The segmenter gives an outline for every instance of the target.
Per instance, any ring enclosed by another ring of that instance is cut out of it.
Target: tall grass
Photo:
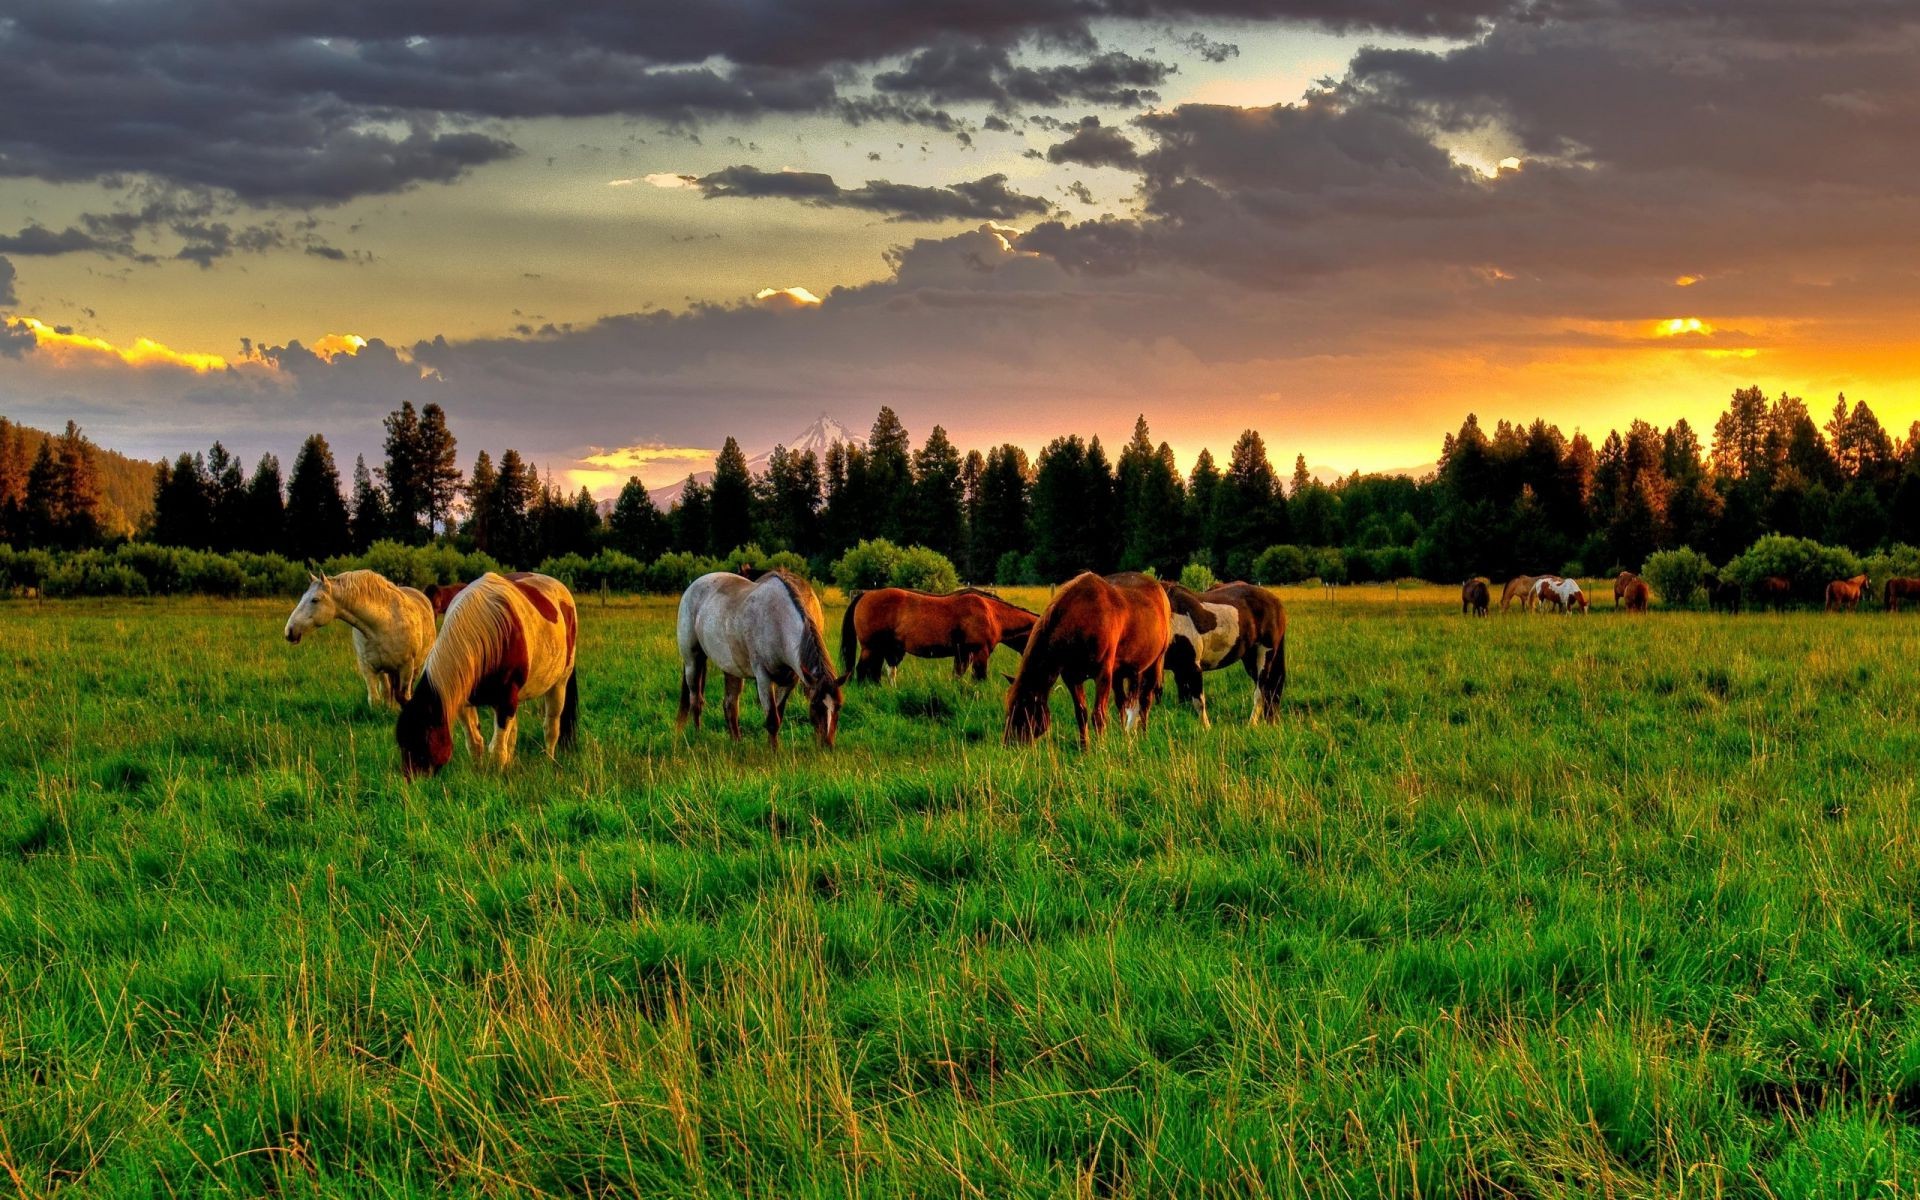
[[[1061,733],[1027,752],[999,746],[1001,685],[951,681],[940,664],[908,662],[896,687],[852,687],[836,752],[818,751],[800,725],[779,753],[717,732],[676,736],[672,602],[586,600],[582,614],[583,748],[555,766],[530,747],[504,779],[456,762],[432,783],[400,783],[387,718],[366,708],[344,635],[283,643],[284,604],[205,601],[9,604],[0,623],[0,1179],[23,1194],[401,1194],[1115,1196],[1892,1195],[1920,1191],[1920,871],[1912,765],[1920,756],[1920,621],[1876,614],[1463,619],[1451,589],[1291,591],[1290,685],[1279,726],[1249,728],[1250,688],[1238,671],[1211,675],[1215,729],[1164,705],[1145,734],[1078,753]]]

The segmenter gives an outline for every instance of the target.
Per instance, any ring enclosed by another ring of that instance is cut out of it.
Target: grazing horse
[[[1758,598],[1771,603],[1776,612],[1783,611],[1793,594],[1793,585],[1790,579],[1776,575],[1761,578],[1755,588]]]
[[[475,760],[489,760],[503,770],[512,762],[517,735],[517,710],[524,701],[545,698],[545,748],[550,757],[574,741],[579,705],[576,671],[577,609],[567,586],[545,575],[522,573],[507,577],[490,572],[467,584],[450,607],[413,695],[402,708],[395,729],[406,777],[439,772],[453,756],[452,724],[461,723]],[[482,743],[477,709],[492,708],[496,725],[491,743]]]
[[[683,665],[677,728],[684,728],[690,719],[698,730],[704,706],[708,664],[716,665],[724,677],[723,712],[732,739],[742,739],[738,705],[746,680],[754,680],[770,746],[777,749],[785,706],[796,685],[805,690],[816,740],[831,749],[836,735],[844,678],[835,674],[826,648],[823,613],[814,591],[804,580],[782,569],[769,569],[753,581],[732,572],[713,572],[692,581],[679,603],[676,634]]]
[[[436,585],[426,589],[426,595],[436,616],[444,616],[453,601],[467,585],[463,583]]]
[[[1277,719],[1277,706],[1286,682],[1285,650],[1286,614],[1280,600],[1264,588],[1240,582],[1222,584],[1199,594],[1176,583],[1162,581],[1171,606],[1171,635],[1164,661],[1164,672],[1173,676],[1180,699],[1195,704],[1204,726],[1211,727],[1202,673],[1241,663],[1256,687],[1251,720],[1255,723]]]
[[[1619,608],[1623,599],[1627,596],[1630,588],[1633,583],[1640,580],[1639,576],[1633,572],[1624,570],[1619,573],[1614,582],[1613,589],[1614,608]]]
[[[1128,728],[1145,727],[1160,681],[1172,627],[1170,601],[1158,581],[1140,573],[1128,572],[1105,577],[1085,572],[1060,587],[1030,636],[1008,696],[1004,740],[1009,744],[1028,744],[1047,732],[1050,725],[1049,695],[1056,680],[1064,682],[1075,706],[1081,748],[1090,746],[1089,732],[1105,731],[1110,694],[1116,696]],[[1095,683],[1095,699],[1090,713],[1083,685],[1090,679]]]
[[[906,655],[924,658],[953,658],[953,675],[959,679],[970,667],[976,680],[985,680],[992,649],[1001,644],[1021,652],[1039,615],[982,590],[970,588],[938,595],[895,587],[854,593],[842,618],[841,649],[843,676],[869,682],[879,681],[883,668],[892,676]]]
[[[290,643],[298,644],[304,635],[337,619],[350,626],[357,665],[366,683],[369,704],[399,706],[412,694],[415,678],[426,661],[434,639],[434,612],[426,596],[416,589],[398,586],[371,570],[352,570],[328,577],[309,571],[310,585],[292,611],[283,632]]]
[[[1552,576],[1542,576],[1536,586],[1536,595],[1541,603],[1551,603],[1559,613],[1565,614],[1576,609],[1583,614],[1587,612],[1589,607],[1587,597],[1576,580]]]
[[[1462,583],[1462,614],[1471,613],[1475,616],[1487,616],[1490,605],[1490,595],[1488,582],[1481,578],[1471,578]]]
[[[1737,581],[1726,579],[1716,574],[1709,577],[1705,582],[1710,612],[1723,609],[1730,614],[1738,613],[1742,597],[1741,585]]]
[[[1537,576],[1515,576],[1504,587],[1500,607],[1503,613],[1507,612],[1510,604],[1517,601],[1522,612],[1531,607],[1538,601],[1535,591]]]
[[[1626,609],[1629,614],[1644,614],[1648,612],[1651,595],[1649,587],[1645,581],[1637,576],[1633,576],[1624,586],[1624,597]],[[1620,587],[1616,583],[1616,590],[1621,591]]]
[[[1857,611],[1862,600],[1872,594],[1867,574],[1859,574],[1849,579],[1831,581],[1825,590],[1826,611]]]
[[[1895,577],[1888,579],[1883,589],[1884,602],[1886,611],[1895,612],[1899,610],[1900,601],[1904,599],[1909,600],[1920,601],[1920,579],[1908,577]]]

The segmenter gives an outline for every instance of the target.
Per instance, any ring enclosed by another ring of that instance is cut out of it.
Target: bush
[[[1876,594],[1880,594],[1887,580],[1896,577],[1911,578],[1920,577],[1920,548],[1902,543],[1893,545],[1867,557],[1863,562],[1863,567],[1869,575]]]
[[[889,576],[891,586],[935,593],[953,592],[959,585],[957,572],[950,560],[932,549],[921,546],[914,546],[902,551]]]
[[[45,596],[61,598],[87,596],[146,596],[150,591],[146,578],[132,568],[99,551],[86,551],[65,556],[43,579],[40,589]]]
[[[890,585],[894,569],[900,561],[903,551],[885,538],[860,541],[832,564],[832,573],[835,581],[842,590],[850,594],[858,590],[868,590]]]
[[[1781,535],[1768,535],[1759,539],[1743,553],[1731,560],[1721,572],[1723,577],[1738,582],[1750,593],[1758,581],[1770,576],[1782,576],[1793,582],[1795,595],[1809,599],[1823,595],[1826,584],[1835,579],[1846,579],[1862,573],[1861,561],[1848,549],[1826,546],[1812,540]]]
[[[1017,551],[1007,551],[1001,555],[994,568],[992,582],[1005,586],[1039,585],[1042,581],[1030,555],[1024,555]]]
[[[1665,606],[1677,608],[1690,606],[1713,571],[1710,561],[1689,547],[1656,552],[1648,556],[1642,574]]]
[[[583,578],[588,572],[588,561],[576,553],[569,553],[543,561],[536,569],[538,573],[552,577],[565,585],[572,591],[584,590]]]
[[[1206,591],[1216,586],[1217,580],[1211,568],[1204,563],[1192,562],[1182,569],[1179,580],[1180,584],[1194,591]]]
[[[676,594],[683,591],[697,578],[720,568],[720,564],[710,559],[687,552],[672,552],[663,555],[646,569],[647,591],[663,594]]]
[[[1333,547],[1323,547],[1314,551],[1312,557],[1313,574],[1325,584],[1345,584],[1349,577],[1347,560],[1343,551]]]
[[[1261,552],[1254,561],[1252,567],[1252,581],[1262,584],[1289,584],[1302,582],[1313,574],[1312,564],[1305,549],[1291,545],[1274,545]]]

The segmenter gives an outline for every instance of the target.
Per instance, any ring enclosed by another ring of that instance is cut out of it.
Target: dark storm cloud
[[[942,187],[898,184],[882,180],[868,182],[857,188],[841,188],[830,175],[815,172],[769,171],[746,165],[725,168],[691,181],[708,198],[782,198],[824,207],[838,207],[881,213],[896,221],[928,221],[952,219],[1007,220],[1049,213],[1053,205],[1041,198],[1010,190],[1004,173]]]
[[[898,70],[877,73],[873,84],[883,92],[925,96],[942,103],[982,102],[1004,112],[1030,106],[1051,107],[1080,103],[1136,107],[1158,99],[1157,88],[1175,71],[1171,65],[1117,51],[1099,52],[1082,62],[1039,67],[1017,64],[1006,47],[952,40],[916,53]]]
[[[1069,163],[1090,166],[1107,166],[1125,169],[1133,168],[1139,162],[1139,153],[1132,141],[1116,128],[1104,126],[1095,115],[1083,119],[1069,138],[1048,148],[1046,155],[1048,161],[1056,164]]]
[[[12,235],[0,235],[0,252],[24,257],[33,256],[51,256],[77,252],[106,250],[106,246],[93,236],[71,225],[58,233],[41,225],[29,225]]]
[[[10,306],[17,303],[17,296],[15,288],[16,270],[8,258],[0,255],[0,306]]]

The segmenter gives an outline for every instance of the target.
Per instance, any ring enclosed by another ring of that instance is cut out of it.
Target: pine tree
[[[1088,443],[1073,434],[1052,440],[1038,458],[1032,492],[1031,530],[1035,565],[1044,576],[1060,580],[1082,571],[1103,572],[1110,569],[1117,523],[1113,511],[1112,479],[1097,438]]]
[[[1289,531],[1276,476],[1259,432],[1245,429],[1236,442],[1220,484],[1215,513],[1216,538],[1215,553],[1229,576],[1244,577],[1250,574],[1253,560],[1269,545],[1289,542]]]
[[[748,469],[745,456],[734,437],[728,436],[716,460],[710,494],[708,552],[720,557],[753,541],[753,481]]]
[[[0,417],[0,543],[23,543],[23,516],[30,459],[26,452],[23,429],[4,417]]]
[[[821,473],[818,459],[812,450],[797,454],[782,445],[777,445],[769,455],[767,472],[758,489],[760,516],[758,523],[761,544],[770,548],[784,548],[803,555],[815,554],[820,544]]]
[[[1183,564],[1180,527],[1183,522],[1185,499],[1169,446],[1153,444],[1145,418],[1141,414],[1117,464],[1115,490],[1121,526],[1119,564],[1122,569],[1152,569],[1164,576],[1176,578]]]
[[[1193,540],[1193,560],[1224,571],[1226,565],[1214,552],[1219,543],[1218,512],[1222,476],[1209,449],[1202,448],[1189,477],[1187,495],[1187,525]]]
[[[493,535],[489,498],[493,495],[498,484],[498,474],[487,451],[483,449],[477,455],[464,489],[467,499],[468,515],[464,531],[476,550],[485,553],[492,553]]]
[[[362,552],[386,534],[391,522],[386,508],[384,495],[376,483],[363,455],[357,455],[354,471],[354,484],[350,519],[351,543],[353,551]]]
[[[306,439],[295,459],[287,493],[285,539],[288,556],[297,560],[318,561],[344,552],[351,542],[349,516],[331,450],[324,436],[316,433]]]
[[[991,580],[991,564],[982,564],[976,556],[978,526],[980,521],[983,476],[985,471],[986,458],[979,450],[970,450],[963,461],[961,471],[961,484],[963,500],[963,554],[959,562],[963,580]]]
[[[247,488],[240,461],[225,448],[221,442],[215,441],[205,457],[205,468],[211,515],[211,548],[218,552],[229,552],[243,547],[247,539]]]
[[[898,542],[908,540],[905,527],[909,519],[912,483],[909,434],[891,407],[883,406],[877,415],[864,453],[865,511],[870,520],[868,536],[882,536]]]
[[[42,478],[51,491],[38,515],[46,530],[42,544],[72,549],[95,545],[101,538],[99,477],[94,447],[74,421],[68,420],[63,432],[42,446],[51,447],[52,473],[42,472]],[[33,490],[33,481],[30,477],[29,491]]]
[[[279,549],[284,535],[285,510],[280,463],[275,455],[267,453],[262,456],[248,485],[245,500],[246,528],[245,547],[257,553],[268,553]]]
[[[1019,583],[1019,578],[1002,578],[1001,565],[1010,556],[1025,556],[1031,548],[1029,527],[1031,522],[1030,467],[1024,450],[1012,444],[1004,444],[988,452],[981,473],[971,556],[980,577],[1001,583]]]
[[[961,553],[965,528],[964,503],[960,455],[941,426],[935,425],[926,442],[913,456],[909,519],[904,532],[910,542],[926,546],[950,558],[958,558]]]
[[[402,542],[412,543],[424,540],[426,532],[421,522],[430,505],[424,476],[423,449],[420,418],[410,402],[403,402],[401,408],[389,414],[384,421],[386,436],[384,444],[385,463],[379,472],[386,495],[386,507],[390,521],[389,534]]]
[[[712,538],[711,521],[712,506],[710,489],[690,474],[684,485],[678,502],[669,514],[674,550],[700,555],[708,555]]]
[[[523,461],[517,450],[509,448],[502,453],[497,470],[497,479],[488,502],[486,516],[492,548],[487,552],[507,566],[530,567],[539,562],[538,531],[533,511],[540,490],[536,472]]]
[[[22,522],[25,546],[32,547],[58,548],[61,525],[60,502],[61,474],[51,439],[41,441],[28,472]]]
[[[457,443],[447,424],[444,410],[436,403],[427,403],[421,411],[417,434],[417,474],[423,517],[430,536],[450,531],[453,512],[462,490],[462,475],[457,463]]]
[[[620,493],[608,520],[609,543],[612,547],[643,562],[651,562],[666,551],[670,532],[665,516],[658,509],[645,486],[638,477],[630,477]]]
[[[169,470],[163,463],[156,475],[153,526],[153,540],[162,545],[204,550],[213,538],[211,502],[206,483],[203,458],[199,455],[182,452]]]

